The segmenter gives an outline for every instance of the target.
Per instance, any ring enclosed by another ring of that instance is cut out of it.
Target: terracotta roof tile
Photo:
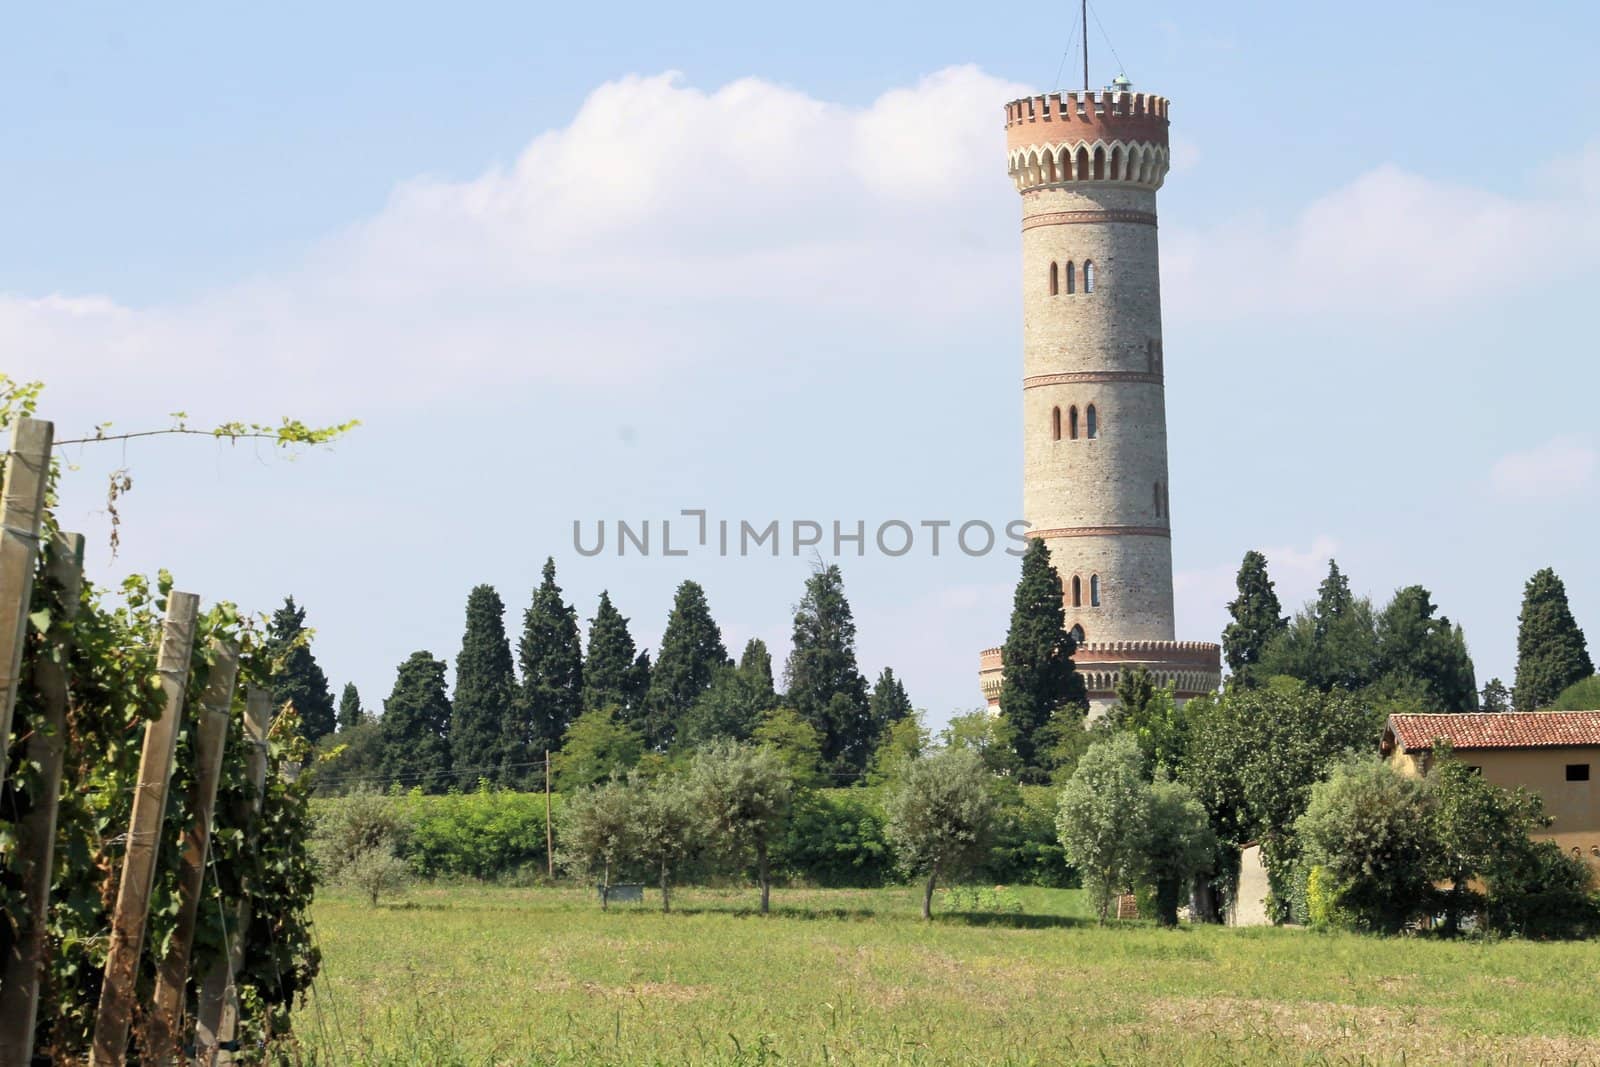
[[[1459,714],[1394,714],[1389,717],[1389,727],[1407,751],[1431,749],[1435,738],[1444,738],[1456,749],[1586,746],[1600,746],[1600,711],[1471,713]]]

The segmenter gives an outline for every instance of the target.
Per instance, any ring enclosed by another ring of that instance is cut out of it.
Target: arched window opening
[[[1100,585],[1098,575],[1092,575],[1090,581],[1090,607],[1096,607],[1100,606]]]
[[[1062,434],[1062,421],[1060,408],[1057,406],[1052,409],[1052,428],[1053,440],[1060,441]]]
[[[1075,157],[1075,179],[1080,180],[1088,180],[1090,173],[1090,162],[1087,147],[1080,146]]]
[[[1066,265],[1065,278],[1065,292],[1070,295],[1075,292],[1076,284],[1076,277],[1075,264],[1069,260]]]
[[[1095,292],[1095,266],[1091,260],[1086,260],[1083,270],[1084,282],[1083,290],[1086,294]]]
[[[1078,439],[1079,434],[1078,417],[1078,410],[1074,404],[1069,409],[1068,421],[1069,423],[1069,437],[1074,440]]]
[[[1093,158],[1093,179],[1097,181],[1104,180],[1106,175],[1106,155],[1103,147],[1096,147]]]
[[[1082,599],[1081,578],[1075,575],[1071,580],[1071,586],[1072,606],[1076,607],[1080,607],[1082,603]]]
[[[1086,434],[1087,438],[1092,439],[1096,438],[1098,430],[1097,417],[1097,412],[1094,404],[1089,404],[1086,410]]]
[[[1057,262],[1051,262],[1049,270],[1049,293],[1053,296],[1059,294],[1059,268]]]
[[[1085,632],[1081,625],[1075,624],[1069,632],[1074,641],[1080,646],[1086,641]]]

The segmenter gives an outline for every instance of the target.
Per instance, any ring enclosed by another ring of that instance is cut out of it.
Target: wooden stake
[[[0,785],[7,767],[10,734],[26,633],[53,436],[53,423],[21,417],[13,424],[12,445],[6,457],[3,484],[0,488]]]
[[[196,1034],[197,1063],[202,1067],[235,1062],[232,1052],[221,1048],[236,1039],[238,1024],[238,1002],[235,978],[244,961],[245,938],[251,921],[251,904],[246,886],[246,895],[237,902],[228,930],[228,955],[217,961],[203,983],[200,995]],[[251,687],[247,691],[245,725],[246,736],[251,745],[248,770],[252,791],[252,815],[260,812],[268,763],[268,731],[270,723],[270,695],[263,689]],[[253,821],[246,831],[246,848],[253,847],[258,829]]]
[[[96,1020],[90,1061],[91,1067],[120,1067],[125,1061],[150,896],[158,855],[167,793],[179,727],[181,723],[196,624],[198,596],[173,590],[169,594],[157,670],[165,699],[162,715],[146,727],[127,843],[112,923],[109,951]]]
[[[61,590],[62,616],[53,620],[46,636],[46,652],[33,664],[32,681],[40,696],[44,719],[25,743],[21,758],[39,764],[39,786],[31,808],[16,824],[16,851],[27,921],[0,974],[0,1064],[26,1064],[31,1061],[39,989],[46,942],[50,889],[66,734],[68,695],[66,664],[71,644],[70,623],[77,611],[81,591],[84,537],[78,534],[57,533],[47,553],[46,576]]]
[[[550,880],[554,880],[553,859],[553,828],[551,814],[551,778],[550,755],[549,751],[545,750],[544,762],[545,778],[547,835],[547,874]]]
[[[178,887],[179,906],[174,933],[158,973],[150,1035],[150,1056],[159,1064],[181,1059],[190,956],[207,860],[212,821],[238,666],[238,649],[235,645],[212,641],[213,664],[201,697],[200,721],[197,729],[195,777],[188,798],[195,819],[185,832]]]

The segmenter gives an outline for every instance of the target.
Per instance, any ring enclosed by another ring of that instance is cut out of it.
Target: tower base
[[[1216,643],[1148,640],[1087,643],[1078,646],[1073,658],[1077,671],[1084,677],[1090,702],[1089,719],[1093,720],[1105,714],[1116,702],[1115,690],[1123,671],[1142,666],[1150,673],[1157,687],[1173,686],[1178,701],[1215,692],[1221,685],[1220,646]],[[980,653],[980,686],[990,710],[998,714],[1003,675],[1002,648],[991,648]]]

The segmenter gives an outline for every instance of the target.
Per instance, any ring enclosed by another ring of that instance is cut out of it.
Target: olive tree
[[[670,911],[670,884],[672,871],[692,855],[699,836],[700,818],[695,795],[681,775],[669,774],[648,779],[636,774],[630,782],[630,799],[632,857],[658,874],[663,912]]]
[[[701,810],[710,844],[725,858],[739,864],[754,858],[761,891],[760,912],[767,915],[770,902],[770,848],[782,833],[792,810],[795,785],[792,769],[775,748],[722,741],[697,752],[690,767],[691,782]]]
[[[1152,792],[1144,777],[1144,760],[1136,741],[1125,733],[1091,745],[1058,797],[1057,834],[1069,861],[1080,870],[1102,925],[1108,917],[1112,899],[1118,890],[1131,888],[1144,869],[1151,839]]]
[[[996,805],[991,792],[992,777],[981,754],[971,747],[947,748],[906,761],[899,783],[887,799],[887,833],[904,871],[911,877],[925,877],[922,911],[923,919],[931,919],[931,898],[939,877],[959,874],[986,856],[994,826]]]
[[[1150,787],[1150,814],[1143,871],[1155,888],[1156,919],[1161,925],[1170,926],[1177,924],[1177,910],[1183,888],[1194,876],[1210,870],[1216,847],[1216,839],[1203,806],[1187,786],[1160,776]]]
[[[561,808],[560,847],[559,853],[562,866],[579,878],[600,872],[602,888],[610,888],[612,871],[631,857],[634,847],[634,817],[631,810],[635,792],[624,782],[613,779],[607,782],[573,794]],[[606,892],[601,892],[602,909],[608,904]]]

